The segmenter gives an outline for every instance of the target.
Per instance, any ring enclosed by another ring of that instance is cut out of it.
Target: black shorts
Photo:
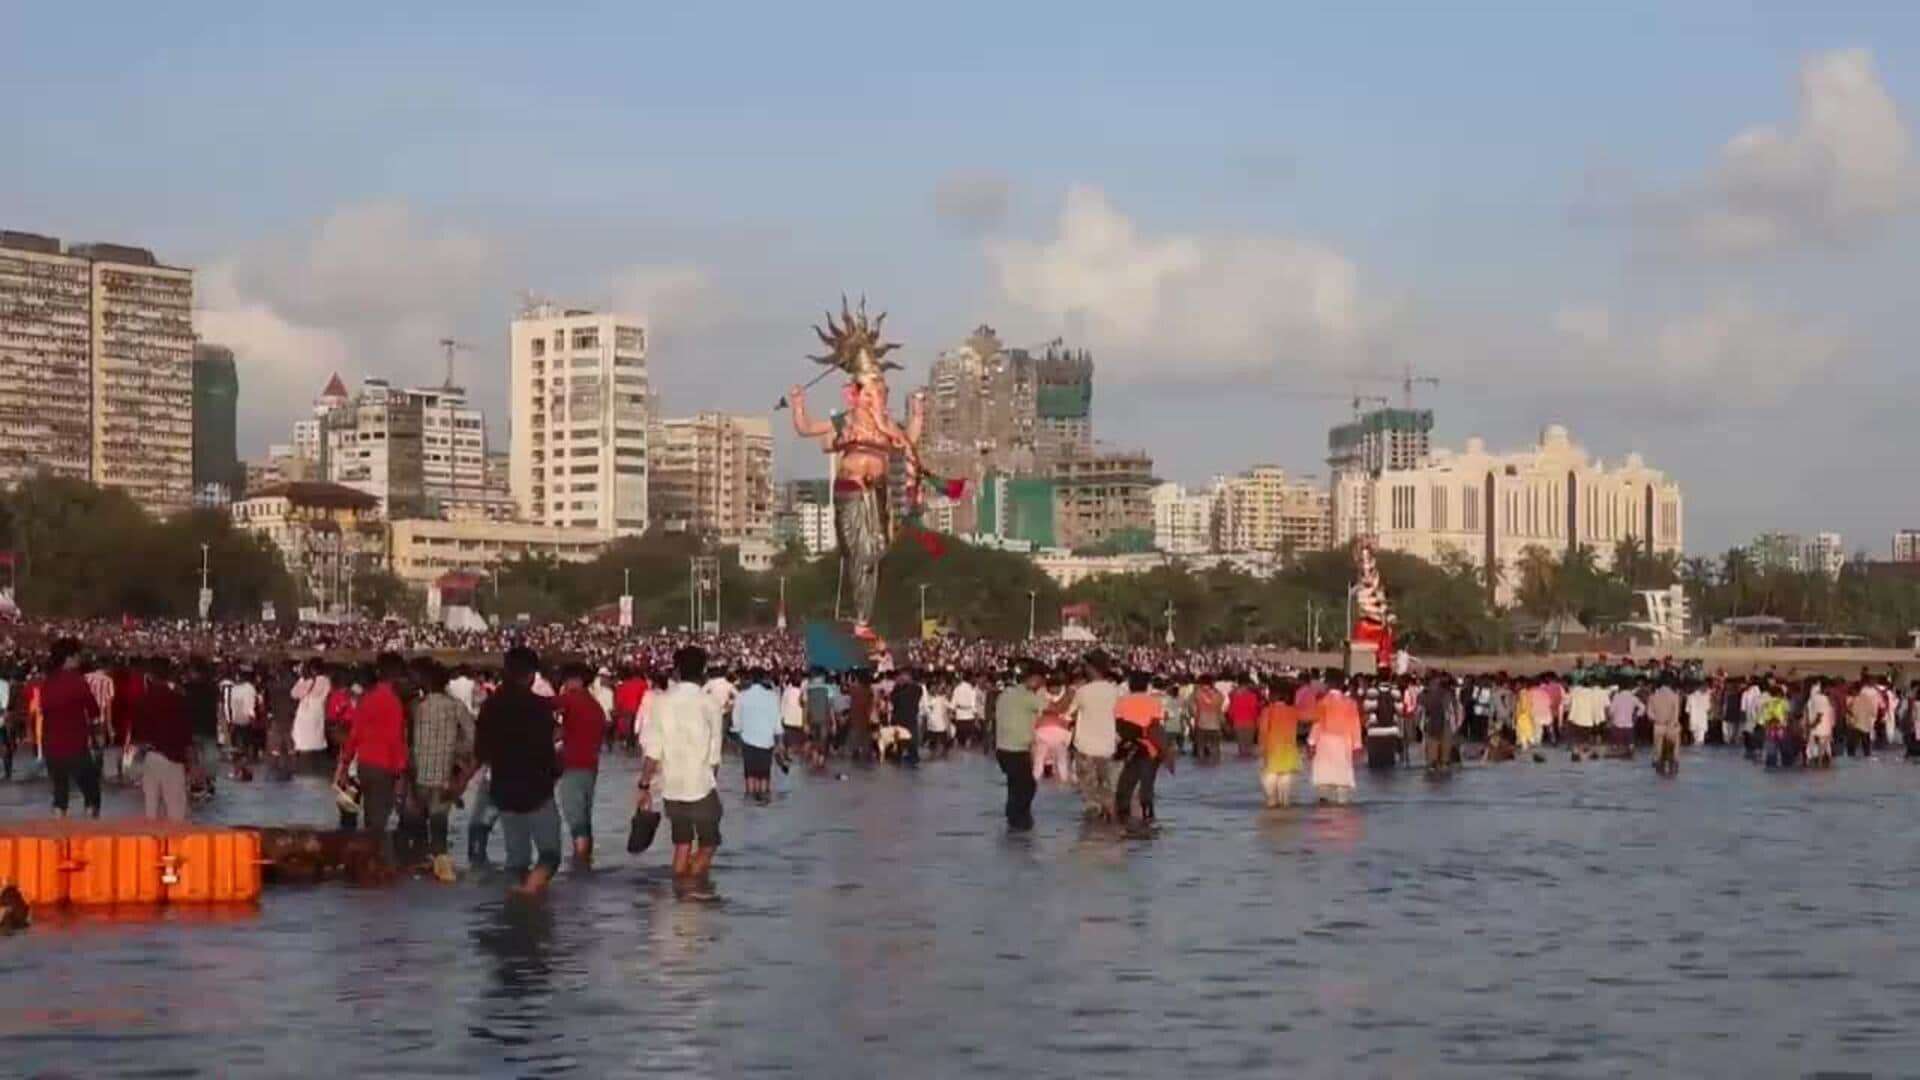
[[[670,823],[672,844],[679,846],[697,842],[703,849],[714,849],[721,845],[720,823],[722,818],[722,806],[716,789],[697,801],[683,801],[663,800],[664,813]]]
[[[741,749],[743,762],[744,776],[748,779],[769,779],[771,775],[773,752],[771,748],[759,748],[743,744]]]

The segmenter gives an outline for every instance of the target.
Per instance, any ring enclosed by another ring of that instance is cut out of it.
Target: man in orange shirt
[[[1151,691],[1151,679],[1145,672],[1135,671],[1128,676],[1128,692],[1119,698],[1114,709],[1118,747],[1116,754],[1124,763],[1115,785],[1114,819],[1123,825],[1129,820],[1137,791],[1141,822],[1150,823],[1155,819],[1154,788],[1161,759],[1165,756],[1167,741],[1164,730],[1164,705],[1159,695]]]

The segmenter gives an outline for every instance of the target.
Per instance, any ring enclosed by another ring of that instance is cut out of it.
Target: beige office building
[[[1482,439],[1469,439],[1463,452],[1435,451],[1423,467],[1382,473],[1372,496],[1374,531],[1380,549],[1405,552],[1433,562],[1462,556],[1478,567],[1495,564],[1495,601],[1509,603],[1518,584],[1518,566],[1528,548],[1539,547],[1558,559],[1577,546],[1590,547],[1600,567],[1610,567],[1618,544],[1627,540],[1654,554],[1682,553],[1684,541],[1684,501],[1678,485],[1635,453],[1610,467],[1573,442],[1564,426],[1548,426],[1535,446],[1507,454],[1488,453]]]
[[[1290,480],[1284,469],[1276,465],[1256,465],[1240,474],[1215,480],[1217,549],[1227,552],[1285,552],[1294,554],[1324,550],[1332,546],[1333,522],[1328,491],[1308,482]]]
[[[0,482],[12,483],[41,469],[123,490],[151,512],[167,513],[188,507],[192,500],[192,270],[161,265],[147,250],[113,244],[61,245],[56,238],[0,231]]]
[[[1053,483],[1053,529],[1056,544],[1071,550],[1113,545],[1123,549],[1142,550],[1152,547],[1154,535],[1153,489],[1157,486],[1152,460],[1145,452],[1105,450],[1082,456],[1066,456],[1053,463],[1049,472]]]
[[[449,571],[487,571],[501,563],[529,557],[551,557],[561,562],[578,563],[593,561],[613,538],[609,531],[517,523],[416,519],[390,522],[388,531],[391,572],[408,583],[426,587]]]
[[[688,532],[729,542],[771,539],[774,519],[773,444],[770,421],[762,417],[703,412],[691,417],[662,419],[654,422],[649,435],[649,498],[655,527],[671,532]]]
[[[640,318],[539,304],[528,307],[510,325],[511,454],[509,471],[512,492],[523,519],[529,523],[601,530],[618,535],[638,535],[647,528],[649,492],[647,441],[651,401],[646,368],[646,331]]]

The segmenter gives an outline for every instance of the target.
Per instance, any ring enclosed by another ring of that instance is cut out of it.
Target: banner
[[[210,612],[213,596],[212,589],[202,587],[199,591],[198,601],[199,620],[206,621]]]
[[[618,625],[625,630],[633,627],[634,599],[631,595],[622,595],[619,599],[619,614]]]
[[[276,621],[276,611],[273,601],[263,601],[261,608],[261,621],[268,623],[272,623]]]

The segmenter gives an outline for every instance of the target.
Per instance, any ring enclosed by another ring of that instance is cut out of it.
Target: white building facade
[[[523,519],[531,523],[603,530],[616,535],[639,535],[647,528],[649,493],[647,450],[651,397],[647,375],[647,342],[644,324],[638,317],[562,308],[543,303],[529,307],[513,320],[510,331],[511,489]]]
[[[1182,485],[1170,482],[1157,485],[1150,494],[1153,511],[1155,549],[1168,554],[1185,555],[1203,554],[1212,551],[1216,496],[1211,492],[1189,492]]]
[[[1684,542],[1684,501],[1679,485],[1631,453],[1619,465],[1608,466],[1574,443],[1565,428],[1554,424],[1532,448],[1505,454],[1489,453],[1480,439],[1470,439],[1462,452],[1436,451],[1423,467],[1383,472],[1375,481],[1373,531],[1380,549],[1408,553],[1433,562],[1462,557],[1479,567],[1496,566],[1494,599],[1507,604],[1517,586],[1518,566],[1527,549],[1537,547],[1559,558],[1579,545],[1591,549],[1599,566],[1610,567],[1618,543],[1629,541],[1656,555],[1682,553]]]

